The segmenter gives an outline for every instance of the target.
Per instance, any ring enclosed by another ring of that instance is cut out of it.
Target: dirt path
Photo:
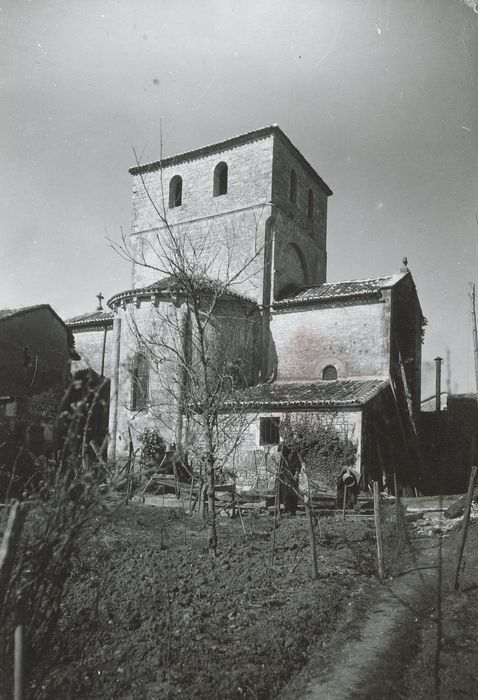
[[[470,678],[462,682],[463,687],[456,693],[463,676],[462,665],[469,652],[477,652],[471,641],[472,636],[477,644],[476,625],[471,622],[470,601],[478,617],[478,528],[475,522],[470,530],[467,546],[468,560],[463,583],[463,594],[452,593],[453,571],[459,533],[455,531],[445,536],[431,528],[428,534],[415,534],[411,536],[406,552],[393,576],[384,586],[365,593],[366,608],[360,622],[350,616],[350,635],[343,628],[329,646],[340,645],[330,652],[318,650],[302,677],[299,687],[285,689],[281,697],[285,700],[294,697],[328,700],[407,698],[437,698],[476,697],[476,684],[470,685]],[[456,629],[457,611],[461,611],[464,624],[468,619],[470,630]],[[454,624],[455,628],[449,653],[449,629]],[[462,654],[456,654],[456,647],[464,644]],[[474,681],[478,680],[478,674],[473,665]]]

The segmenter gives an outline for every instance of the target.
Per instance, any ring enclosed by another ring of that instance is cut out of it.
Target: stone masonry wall
[[[161,210],[163,201],[166,218],[175,235],[189,244],[189,251],[194,250],[209,276],[225,276],[227,258],[232,262],[232,269],[237,269],[263,248],[265,224],[270,214],[273,135],[175,165],[169,165],[163,169],[143,174],[143,183],[139,174],[133,177],[133,217],[131,243],[137,255],[141,249],[141,238],[145,244],[143,248],[145,259],[160,270],[151,270],[136,265],[133,272],[133,287],[144,286],[162,277],[167,266],[159,253],[158,238],[162,241],[167,240],[167,234],[148,198],[147,191]],[[251,278],[236,289],[261,301],[263,255],[258,258],[246,275]],[[213,196],[213,181],[215,165],[224,161],[228,166],[228,189],[225,195]],[[175,174],[182,177],[182,205],[169,209],[169,182]]]
[[[178,393],[176,382],[176,359],[173,351],[169,352],[165,346],[180,348],[179,342],[177,314],[180,310],[169,300],[165,299],[156,305],[150,301],[141,301],[138,306],[130,304],[117,312],[122,316],[117,436],[117,459],[126,459],[129,443],[129,430],[135,447],[139,444],[136,438],[148,427],[158,429],[167,443],[175,442],[176,404],[175,399]],[[217,366],[244,386],[256,382],[260,358],[258,346],[260,327],[258,313],[253,314],[249,305],[239,300],[232,299],[219,301],[216,311],[207,328],[207,344],[211,366]],[[137,411],[131,409],[132,387],[132,369],[134,356],[140,350],[142,341],[147,349],[146,354],[150,364],[148,409]],[[191,363],[195,367],[194,355]]]
[[[12,393],[21,396],[34,395],[55,387],[65,388],[69,382],[70,360],[66,329],[48,308],[39,308],[4,319],[0,324],[0,344],[2,351],[0,374],[0,391],[4,394]]]
[[[138,444],[137,437],[148,427],[157,427],[168,442],[174,442],[174,420],[171,415],[171,409],[175,387],[175,379],[174,364],[172,360],[156,364],[153,361],[149,374],[149,410],[131,410],[132,390],[132,372],[133,360],[141,345],[140,340],[141,334],[147,342],[156,335],[158,339],[162,337],[174,343],[174,333],[168,325],[162,322],[170,314],[174,328],[175,322],[175,309],[168,303],[160,303],[157,308],[150,302],[141,302],[138,308],[131,304],[118,311],[121,318],[121,331],[118,403],[118,417],[116,441],[116,455],[119,460],[125,459],[128,454],[130,432],[135,448]],[[157,354],[164,356],[162,348]],[[153,352],[155,347],[149,346]]]
[[[274,227],[276,235],[275,244],[275,264],[274,293],[276,298],[282,289],[289,283],[294,281],[290,276],[288,268],[291,247],[301,254],[304,270],[304,284],[319,284],[326,281],[326,238],[327,216],[327,195],[319,182],[279,137],[274,143],[273,181]],[[297,197],[295,203],[290,201],[290,180],[291,170],[295,171],[297,178]],[[313,193],[314,203],[312,221],[308,216],[308,194],[310,189]]]
[[[74,329],[75,348],[80,356],[81,360],[72,362],[72,374],[79,370],[89,368],[93,369],[97,374],[101,374],[103,346],[104,340],[104,328],[88,328],[86,329]],[[112,329],[108,328],[106,332],[106,340],[104,370],[104,376],[110,377],[110,361],[112,346]]]
[[[389,376],[390,338],[390,303],[363,303],[346,306],[317,307],[307,306],[291,311],[274,312],[271,324],[278,364],[277,379],[282,380],[307,380],[322,379],[322,371],[325,366],[332,365],[336,366],[339,377],[369,376]]]
[[[252,413],[247,416],[248,427],[238,448],[231,466],[235,471],[237,487],[245,490],[260,488],[273,489],[280,457],[277,445],[260,445],[260,417],[273,417],[283,420],[286,414],[280,412],[268,412],[262,411],[256,414]],[[326,411],[320,412],[321,418],[326,422],[331,422],[341,432],[356,442],[357,446],[357,454],[355,468],[359,479],[361,470],[362,414],[360,410],[350,411],[339,411],[334,412]],[[298,412],[289,413],[293,418],[302,415]]]

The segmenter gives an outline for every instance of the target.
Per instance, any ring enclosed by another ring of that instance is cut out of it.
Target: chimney
[[[436,364],[436,412],[441,412],[441,364],[444,359],[438,356],[434,360]]]

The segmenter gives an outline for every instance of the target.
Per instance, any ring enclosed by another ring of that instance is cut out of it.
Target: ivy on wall
[[[304,466],[310,488],[312,492],[335,489],[337,480],[344,468],[354,466],[357,453],[357,444],[348,433],[339,427],[333,417],[326,419],[316,414],[309,414],[295,415],[287,414],[280,424],[281,439],[286,446],[298,454]]]

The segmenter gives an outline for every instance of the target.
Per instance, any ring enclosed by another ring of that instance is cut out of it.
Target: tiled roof
[[[161,279],[145,287],[130,289],[116,294],[108,300],[107,305],[111,308],[123,300],[129,301],[135,298],[147,298],[157,293],[173,294],[179,292],[181,288],[180,282],[174,276],[170,276]],[[220,287],[220,283],[207,279],[203,279],[200,284],[195,285],[196,290],[206,293],[209,291],[214,291]],[[254,304],[257,302],[229,289],[219,295],[224,299],[230,297],[240,300],[249,304]]]
[[[7,321],[13,318],[38,311],[45,310],[49,312],[61,325],[65,329],[70,356],[74,360],[80,359],[74,347],[74,338],[72,333],[67,324],[56,312],[49,304],[39,304],[26,307],[22,307],[17,309],[0,309],[0,322]]]
[[[16,316],[24,315],[35,312],[41,310],[45,310],[49,311],[56,320],[64,327],[68,330],[67,324],[55,311],[49,304],[39,304],[26,307],[22,307],[17,309],[0,309],[0,322],[10,319]]]
[[[269,126],[250,131],[222,141],[208,145],[189,151],[146,164],[140,164],[129,169],[130,174],[134,175],[157,170],[173,165],[203,157],[213,153],[222,151],[236,147],[248,142],[268,136],[271,134],[276,134],[285,141],[294,154],[302,163],[305,168],[319,183],[324,192],[328,195],[332,195],[332,191],[306,159],[283,132],[277,124],[274,124]]]
[[[77,328],[83,326],[99,326],[103,327],[112,325],[112,321],[114,317],[113,312],[101,310],[101,311],[96,310],[96,311],[87,313],[70,318],[66,322],[67,326]]]
[[[51,311],[61,322],[63,324],[63,320],[58,317],[56,313],[50,306],[49,304],[39,304],[25,307],[21,307],[16,309],[0,309],[0,321],[17,315],[29,313],[38,310],[43,309],[47,309]]]
[[[250,406],[256,408],[293,407],[322,407],[327,408],[360,406],[364,404],[390,385],[386,379],[374,378],[344,378],[335,380],[318,380],[314,382],[276,382],[247,388],[236,394],[236,401],[243,406]]]
[[[317,302],[326,302],[338,300],[369,298],[375,297],[380,298],[382,290],[393,286],[405,276],[409,272],[404,272],[396,275],[369,279],[331,282],[299,289],[290,296],[282,300],[274,302],[274,308],[280,308],[294,305],[298,305]]]

